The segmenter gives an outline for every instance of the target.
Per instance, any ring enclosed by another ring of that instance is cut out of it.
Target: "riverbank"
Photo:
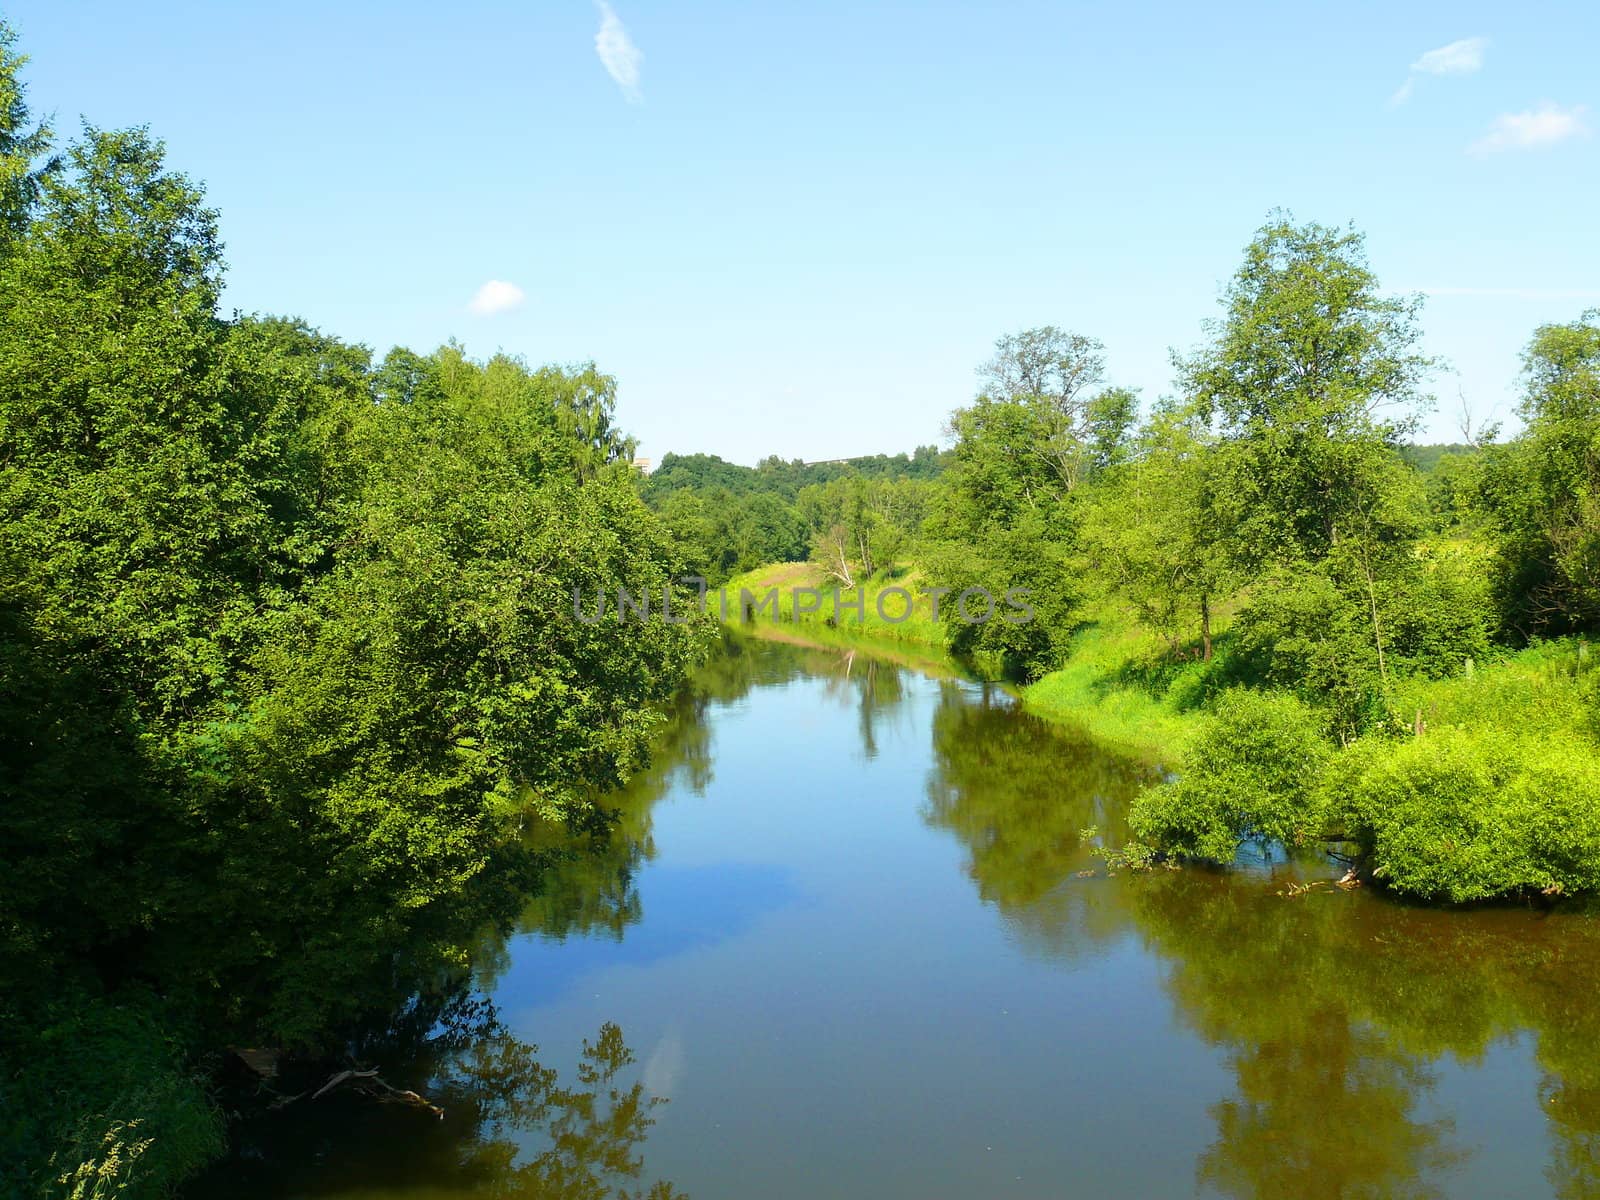
[[[945,626],[935,618],[932,599],[925,593],[927,582],[915,565],[898,568],[849,588],[812,563],[794,562],[769,564],[733,577],[709,593],[708,604],[724,620],[739,620],[744,612],[751,611],[757,620],[824,632],[830,637],[868,641],[877,645],[902,643],[934,650],[943,656],[946,649]]]
[[[1074,728],[1109,748],[1145,762],[1176,766],[1199,718],[1214,665],[1175,656],[1164,640],[1148,633],[1113,605],[1104,604],[1088,612],[1082,625],[1072,636],[1066,664],[1033,682],[1016,686],[1026,708],[1042,717]],[[945,624],[935,620],[925,578],[915,564],[861,585],[862,608],[836,608],[832,595],[836,589],[847,602],[854,596],[811,563],[772,563],[732,578],[720,590],[726,598],[726,620],[737,621],[748,610],[757,625],[779,629],[792,628],[829,645],[858,645],[879,651],[908,646],[948,659]],[[795,613],[794,595],[809,589],[824,593],[818,611]],[[963,665],[984,676],[1000,677],[979,663]],[[711,589],[712,611],[720,609],[719,590]],[[777,604],[757,607],[771,593],[776,593]],[[907,611],[901,593],[909,593],[913,602]],[[1219,620],[1219,633],[1226,629],[1226,615]]]
[[[1358,866],[1368,880],[1414,898],[1445,903],[1600,893],[1600,659],[1582,639],[1557,639],[1468,661],[1450,675],[1390,677],[1378,719],[1357,739],[1336,740],[1314,700],[1255,681],[1230,637],[1228,609],[1217,614],[1214,657],[1204,661],[1193,648],[1173,647],[1109,601],[1086,604],[1059,668],[1018,689],[1027,710],[1078,731],[1110,751],[1172,773],[1178,781],[1145,790],[1132,807],[1131,828],[1153,852],[1189,859],[1229,862],[1241,846],[1279,842],[1315,847],[1336,840],[1354,845]],[[886,621],[878,613],[873,599],[897,585],[915,592],[917,572],[906,569],[894,581],[866,584],[867,609],[860,619],[829,624],[824,613],[782,613],[777,625],[865,647],[905,641],[942,653],[944,630],[924,607],[915,620]],[[733,591],[777,588],[788,605],[791,589],[818,586],[814,567],[788,564],[749,573],[729,584]]]

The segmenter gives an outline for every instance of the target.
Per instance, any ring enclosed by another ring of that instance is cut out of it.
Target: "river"
[[[474,1197],[866,1198],[1600,1196],[1600,917],[1517,908],[1441,912],[1331,886],[1332,866],[1264,861],[1223,871],[1108,872],[1093,845],[1121,839],[1126,805],[1151,771],[1024,712],[1004,689],[865,652],[733,639],[678,706],[654,767],[618,797],[616,827],[561,867],[509,940],[487,939],[476,958],[476,991],[450,1013],[419,1015],[419,1051],[383,1062],[385,1078],[423,1092],[446,1113],[328,1097],[251,1125],[199,1194],[387,1200]]]

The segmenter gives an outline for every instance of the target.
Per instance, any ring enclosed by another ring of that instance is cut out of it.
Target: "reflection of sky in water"
[[[1078,968],[1063,971],[1060,958],[1015,952],[1016,931],[976,897],[965,845],[928,822],[931,723],[942,705],[982,705],[983,688],[876,667],[871,679],[859,655],[844,673],[755,690],[740,705],[714,707],[715,777],[700,798],[677,784],[653,811],[654,860],[636,879],[643,915],[618,944],[601,939],[519,940],[495,994],[514,1026],[547,1050],[567,1045],[598,1018],[620,1023],[650,1073],[677,1076],[651,1137],[650,1168],[698,1196],[979,1195],[1020,1175],[1036,1184],[1060,1169],[1060,1115],[1093,1096],[1092,1111],[1079,1117],[1080,1135],[1104,1145],[1162,1119],[1169,1139],[1140,1160],[1188,1170],[1207,1139],[1204,1116],[1166,1099],[1104,1088],[1170,1019],[1156,967],[1121,928],[1090,939]],[[1166,1067],[1223,1085],[1210,1050],[1189,1042],[1172,1048]],[[1118,1173],[1079,1163],[1079,1178],[1108,1185]],[[1010,712],[1010,698],[991,692],[992,707]],[[1078,891],[1107,881],[1069,881]]]
[[[1328,887],[1290,898],[1276,879],[1299,871],[1272,854],[1235,875],[1196,869],[1110,877],[1079,835],[1092,825],[1114,846],[1142,773],[975,685],[928,678],[839,653],[779,650],[752,664],[727,664],[707,714],[713,758],[695,790],[689,771],[668,771],[664,793],[632,828],[656,847],[633,878],[639,917],[621,936],[514,937],[492,991],[509,1030],[568,1082],[578,1076],[578,1049],[605,1022],[616,1022],[636,1058],[620,1077],[666,1099],[641,1150],[649,1178],[667,1179],[698,1200],[973,1197],[1474,1197],[1600,1195],[1600,924],[1518,910],[1430,911]],[[418,1177],[417,1186],[316,1192],[349,1200],[444,1200],[484,1194]],[[496,1128],[529,1159],[547,1145],[548,1129],[532,1120]],[[397,1176],[357,1157],[351,1176]]]
[[[800,901],[784,869],[729,862],[690,867],[650,864],[641,869],[635,884],[646,898],[645,920],[628,928],[621,940],[604,935],[551,938],[537,933],[518,937],[509,945],[510,964],[497,983],[497,995],[515,999],[517,1006],[536,1006],[557,1001],[589,974],[619,967],[642,968],[753,929],[763,915]]]
[[[643,919],[616,942],[519,940],[496,996],[524,1035],[559,1048],[600,1019],[619,1021],[638,1050],[647,1088],[671,1096],[650,1139],[651,1168],[698,1197],[1156,1196],[1309,1194],[1277,1165],[1303,1157],[1331,1194],[1427,1194],[1414,1172],[1432,1176],[1448,1196],[1543,1195],[1549,1153],[1530,1039],[1498,1042],[1488,1053],[1415,1057],[1369,1020],[1383,1012],[1306,982],[1297,952],[1338,962],[1413,931],[1407,912],[1361,895],[1279,899],[1256,864],[1248,887],[1204,871],[1110,878],[1078,836],[1090,824],[1119,839],[1123,809],[1141,777],[1068,734],[1025,717],[1004,694],[830,653],[808,658],[813,674],[761,687],[709,710],[715,751],[710,784],[697,796],[677,780],[651,812],[657,857],[636,878]]]

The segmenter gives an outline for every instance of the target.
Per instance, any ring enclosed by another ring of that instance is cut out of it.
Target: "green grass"
[[[811,632],[823,632],[833,639],[852,639],[877,644],[904,643],[943,652],[946,646],[944,625],[933,619],[931,598],[921,592],[925,583],[916,567],[891,568],[862,583],[863,611],[836,606],[832,594],[837,588],[841,600],[853,602],[856,593],[833,580],[826,579],[821,569],[810,563],[781,563],[764,566],[735,577],[723,585],[729,622],[738,621],[741,592],[748,591],[758,600],[771,589],[777,589],[779,613],[775,622],[765,608],[757,618],[761,623],[788,625]],[[795,613],[795,589],[814,588],[822,593],[819,611]],[[913,597],[909,615],[897,620],[906,610],[904,597],[890,590],[899,588]],[[716,588],[707,599],[714,612],[721,613]]]
[[[1429,730],[1449,727],[1553,739],[1577,737],[1591,739],[1600,734],[1596,703],[1600,677],[1600,651],[1581,639],[1568,638],[1542,642],[1473,667],[1472,671],[1446,679],[1411,679],[1396,684],[1394,706],[1403,718],[1419,712]]]
[[[1165,640],[1143,628],[1113,604],[1092,607],[1083,626],[1072,635],[1066,664],[1023,689],[1025,707],[1043,717],[1076,727],[1100,743],[1139,758],[1175,767],[1181,762],[1183,749],[1194,731],[1201,704],[1217,671],[1217,664],[1177,658]]]

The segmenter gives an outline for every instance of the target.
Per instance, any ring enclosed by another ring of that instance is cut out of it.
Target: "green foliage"
[[[1187,633],[1198,639],[1205,659],[1212,654],[1212,606],[1233,588],[1229,557],[1213,517],[1216,458],[1214,441],[1194,406],[1162,405],[1138,433],[1129,462],[1110,474],[1087,506],[1081,541],[1103,584],[1129,603],[1144,624],[1166,638],[1176,652]]]
[[[1060,662],[1082,592],[1073,580],[1077,563],[1081,489],[1123,459],[1125,435],[1134,410],[1134,395],[1124,390],[1094,391],[1104,374],[1103,347],[1096,340],[1047,326],[1000,338],[994,359],[981,370],[988,387],[973,403],[951,416],[950,431],[955,438],[950,475],[925,524],[925,564],[931,581],[956,593],[978,586],[1000,598],[1013,589],[1025,589],[1035,614],[1031,621],[970,624],[950,612],[950,648],[966,656],[998,658],[1009,671],[1035,678]]]
[[[166,1194],[171,1184],[196,1170],[222,1148],[222,1120],[203,1082],[186,1063],[184,1050],[162,1025],[160,1006],[150,995],[131,990],[110,1005],[57,982],[50,995],[23,1009],[15,994],[0,1002],[0,1023],[9,1051],[29,1069],[10,1073],[0,1092],[7,1110],[0,1124],[0,1189],[8,1195],[74,1200]]]
[[[1224,296],[1225,319],[1212,327],[1213,344],[1178,365],[1187,392],[1219,415],[1226,447],[1222,515],[1239,559],[1250,564],[1324,558],[1340,540],[1358,537],[1384,542],[1404,534],[1387,499],[1397,467],[1396,446],[1421,401],[1418,385],[1432,363],[1416,352],[1420,298],[1402,299],[1386,295],[1366,264],[1361,234],[1276,217],[1256,235]]]
[[[673,492],[687,490],[704,493],[722,491],[734,496],[770,494],[791,504],[804,487],[829,483],[852,475],[872,479],[935,479],[945,470],[946,458],[935,446],[918,446],[912,454],[874,455],[812,463],[795,460],[786,461],[775,454],[763,459],[753,468],[727,462],[716,455],[667,453],[641,486],[646,500],[655,506]]]
[[[215,215],[147,133],[86,130],[55,169],[16,173],[48,148],[26,131],[8,33],[0,48],[0,201],[25,206],[0,243],[0,702],[0,1023],[8,1172],[16,1151],[19,1194],[161,1195],[216,1149],[217,1124],[194,1064],[226,1043],[320,1049],[356,1021],[461,968],[470,939],[519,907],[547,858],[516,836],[527,814],[572,815],[641,766],[663,702],[707,643],[709,622],[584,624],[573,616],[573,593],[623,586],[659,596],[678,573],[678,547],[636,494],[630,440],[614,428],[614,383],[591,366],[532,369],[503,355],[477,364],[452,345],[426,357],[397,350],[374,370],[367,352],[285,319],[220,317],[221,262]]]
[[[913,479],[886,480],[852,476],[804,488],[797,498],[797,508],[809,531],[811,560],[831,579],[849,589],[905,556],[921,532],[932,486]]]
[[[665,455],[659,468],[642,483],[641,492],[677,539],[685,569],[718,586],[736,574],[768,564],[830,558],[835,570],[839,565],[837,543],[831,556],[821,543],[842,540],[852,574],[871,575],[876,567],[908,552],[921,522],[932,480],[944,469],[935,447],[919,447],[913,455],[874,456],[824,463],[785,462],[773,455],[754,468],[741,467],[710,455]]]
[[[16,36],[12,28],[0,19],[0,254],[26,227],[30,211],[45,177],[57,168],[58,160],[48,156],[53,136],[48,124],[42,123],[29,130],[30,111],[26,101],[26,88],[19,75],[28,59],[14,52]]]
[[[1129,822],[1136,835],[1168,851],[1188,857],[1224,863],[1231,862],[1242,842],[1306,844],[1321,835],[1324,823],[1314,790],[1330,752],[1314,711],[1292,697],[1239,691],[1227,694],[1187,748],[1186,768],[1181,778],[1146,791],[1133,804]]]
[[[1527,392],[1521,410],[1527,427],[1515,442],[1488,450],[1480,484],[1483,506],[1490,515],[1497,544],[1496,592],[1506,624],[1520,637],[1600,629],[1600,310],[1592,310],[1569,324],[1540,327],[1523,357]]]
[[[1423,479],[1426,501],[1426,524],[1433,532],[1458,532],[1475,529],[1481,524],[1482,514],[1478,500],[1484,455],[1483,446],[1460,444],[1442,445],[1407,445],[1399,448],[1403,459]]]
[[[1402,726],[1397,720],[1335,752],[1321,734],[1327,716],[1282,693],[1230,692],[1185,743],[1181,778],[1140,795],[1129,820],[1135,834],[1168,852],[1227,863],[1244,841],[1276,841],[1292,847],[1325,838],[1350,842],[1363,868],[1387,888],[1424,899],[1457,902],[1534,894],[1563,895],[1600,891],[1600,766],[1594,718],[1595,676],[1581,647],[1540,647],[1507,662],[1433,681],[1417,678],[1403,689],[1403,700],[1416,711]]]
[[[1375,875],[1399,890],[1423,897],[1461,901],[1523,894],[1595,891],[1600,885],[1600,765],[1593,746],[1560,741],[1542,743],[1509,733],[1445,729],[1390,746],[1361,748],[1328,788],[1328,799],[1350,838],[1364,848]]]

